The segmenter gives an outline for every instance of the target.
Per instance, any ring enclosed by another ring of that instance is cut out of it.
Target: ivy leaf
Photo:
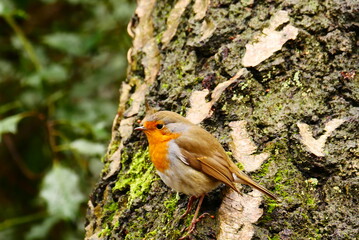
[[[49,46],[67,53],[72,55],[77,56],[85,54],[87,50],[82,38],[79,35],[71,33],[67,33],[61,32],[63,33],[56,33],[48,35],[44,37],[44,43],[48,45]]]
[[[40,197],[46,201],[47,205],[47,209],[50,215],[57,216],[62,219],[68,219],[75,220],[81,203],[86,199],[80,189],[79,178],[75,172],[59,164],[55,164],[51,170],[47,174],[44,178],[40,193]]]
[[[20,102],[16,100],[16,101],[11,102],[6,104],[2,104],[0,107],[0,114],[6,113],[7,111],[18,108],[21,106]]]
[[[61,82],[66,81],[68,77],[68,73],[66,69],[62,66],[58,64],[52,64],[47,68],[43,70],[41,74],[45,81],[52,83],[57,83]]]
[[[26,240],[41,239],[46,239],[46,237],[51,228],[60,220],[55,216],[50,216],[45,219],[45,220],[38,224],[32,226],[30,230],[26,235],[25,238]]]
[[[1,135],[4,133],[10,132],[12,133],[16,133],[17,127],[18,122],[23,118],[23,114],[17,114],[0,120],[0,141],[1,139]]]
[[[92,142],[85,139],[77,139],[70,144],[71,148],[77,151],[82,154],[87,155],[103,155],[105,152],[105,148],[103,144]]]

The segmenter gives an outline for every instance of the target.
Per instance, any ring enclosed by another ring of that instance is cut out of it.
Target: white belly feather
[[[177,146],[172,139],[168,144],[170,164],[170,168],[162,172],[157,171],[157,172],[165,184],[177,191],[184,193],[191,196],[196,196],[198,197],[216,188],[220,183],[213,178],[205,174],[200,172],[185,164],[180,158],[184,158],[183,157],[178,146]]]

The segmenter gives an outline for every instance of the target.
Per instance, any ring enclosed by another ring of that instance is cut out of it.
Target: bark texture
[[[331,0],[243,1],[193,1],[185,0],[169,1],[139,0],[135,15],[129,27],[129,32],[133,37],[133,47],[129,52],[128,76],[120,90],[121,94],[118,113],[114,121],[112,138],[108,152],[104,158],[105,166],[100,180],[89,201],[86,228],[86,239],[176,239],[181,236],[181,230],[188,225],[191,216],[185,219],[178,219],[185,210],[188,197],[171,191],[158,177],[149,159],[145,137],[132,131],[138,120],[143,118],[145,113],[144,99],[160,110],[170,110],[184,115],[191,113],[192,118],[217,137],[226,150],[231,150],[235,159],[239,160],[252,177],[281,197],[282,203],[276,203],[266,198],[258,201],[258,194],[248,188],[242,189],[246,194],[240,199],[225,187],[218,188],[206,196],[201,212],[209,212],[215,218],[205,217],[197,226],[197,230],[190,238],[195,239],[355,239],[359,234],[358,203],[359,118],[358,37],[358,1]]]

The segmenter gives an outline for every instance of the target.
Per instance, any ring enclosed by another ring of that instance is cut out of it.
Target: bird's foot
[[[188,202],[186,211],[185,212],[185,213],[180,216],[180,219],[184,218],[191,210],[192,208],[193,202],[196,198],[195,196],[191,196]]]
[[[208,213],[203,213],[203,214],[199,216],[199,217],[192,220],[190,226],[185,229],[182,229],[182,231],[187,230],[187,232],[180,238],[177,240],[183,240],[189,237],[189,235],[193,233],[195,229],[196,225],[200,220],[206,216],[210,216],[210,214]]]

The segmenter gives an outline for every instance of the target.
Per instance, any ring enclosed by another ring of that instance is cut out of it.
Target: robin
[[[190,211],[192,202],[195,198],[199,198],[198,206],[192,221],[185,236],[187,236],[194,230],[199,210],[205,194],[218,187],[222,182],[240,194],[234,183],[239,183],[248,185],[258,190],[272,198],[277,199],[276,195],[254,181],[239,169],[227,155],[220,143],[210,133],[176,113],[168,111],[159,111],[146,116],[142,122],[143,126],[135,128],[135,130],[143,131],[146,135],[149,145],[150,158],[156,169],[158,174],[165,184],[175,190],[191,196],[185,215]]]

